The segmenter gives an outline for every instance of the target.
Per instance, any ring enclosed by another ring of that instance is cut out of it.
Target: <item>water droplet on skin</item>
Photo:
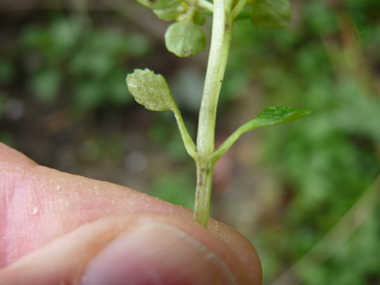
[[[36,215],[37,214],[39,210],[37,206],[33,206],[32,210],[31,215]]]
[[[59,185],[57,185],[55,189],[58,191],[61,190],[61,186]]]

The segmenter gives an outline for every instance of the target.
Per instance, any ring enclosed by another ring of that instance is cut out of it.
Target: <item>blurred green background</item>
[[[249,20],[237,22],[234,28],[232,47],[219,106],[216,140],[219,145],[233,131],[269,105],[312,109],[312,115],[291,123],[252,132],[243,136],[216,166],[212,202],[212,216],[234,227],[245,235],[255,245],[263,263],[264,284],[358,285],[365,284],[380,284],[380,178],[380,49],[380,0],[292,0],[293,16],[289,27],[274,31],[255,28]],[[22,1],[0,0],[0,140],[24,153],[41,164],[68,172],[125,185],[191,209],[194,201],[195,171],[192,160],[186,154],[171,112],[150,112],[134,102],[125,85],[126,74],[137,68],[149,68],[166,77],[191,133],[195,137],[198,110],[207,60],[207,50],[194,58],[180,59],[166,51],[163,36],[168,25],[135,2],[118,0],[80,1],[38,0]],[[209,17],[205,30],[209,36],[210,21]]]

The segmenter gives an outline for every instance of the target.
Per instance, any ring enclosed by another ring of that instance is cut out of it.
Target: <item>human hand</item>
[[[192,211],[133,190],[125,187],[64,173],[38,165],[20,153],[0,143],[0,285],[32,284],[102,284],[106,285],[121,284],[261,284],[261,267],[259,259],[253,247],[247,239],[231,228],[210,218],[208,230],[192,221]]]

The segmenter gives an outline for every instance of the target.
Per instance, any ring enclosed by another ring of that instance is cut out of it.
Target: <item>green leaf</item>
[[[167,49],[171,52],[180,57],[187,57],[193,55],[195,55],[204,50],[206,43],[206,36],[202,30],[198,26],[192,22],[187,20],[182,21],[171,24],[165,34],[165,41]]]
[[[194,23],[198,25],[203,26],[206,22],[207,18],[206,20],[206,15],[200,11],[196,10],[198,11],[195,11],[193,18]]]
[[[309,114],[310,114],[311,110],[298,110],[293,108],[287,107],[268,107],[261,112],[252,120],[248,122],[236,130],[212,155],[211,159],[215,162],[225,153],[242,134],[250,130],[257,129],[255,128],[266,126],[279,124],[298,119]]]
[[[288,107],[268,107],[258,114],[252,121],[248,122],[250,128],[254,128],[271,125],[279,124],[298,119],[306,115],[310,114],[310,110],[298,110],[294,108]]]
[[[286,26],[290,22],[291,12],[292,8],[288,0],[254,0],[248,2],[248,6],[252,6],[251,19],[255,26],[262,28],[269,29],[275,29]]]
[[[153,10],[153,11],[159,19],[167,21],[172,21],[176,19],[181,14],[180,7],[182,6],[175,4],[163,9],[157,9]]]
[[[186,8],[185,7],[181,5],[181,1],[177,0],[138,0],[138,2],[147,7],[151,9],[153,9],[153,11],[159,19],[161,19],[167,21],[172,21],[177,19],[181,14],[185,12]]]
[[[165,9],[169,7],[177,5],[178,6],[180,6],[181,2],[182,1],[176,0],[152,0],[152,5],[153,9]]]
[[[146,108],[153,111],[159,111],[172,110],[174,113],[177,109],[177,108],[165,79],[162,75],[156,74],[152,71],[148,69],[142,70],[137,68],[132,74],[128,74],[126,82],[128,86],[129,91],[134,97],[137,102],[142,105]]]
[[[173,111],[186,149],[190,156],[194,158],[197,156],[196,147],[185,126],[182,117],[174,100],[170,92],[170,90],[163,76],[154,74],[154,72],[148,69],[143,70],[137,69],[132,74],[128,74],[127,79],[126,79],[129,91],[138,103],[153,111],[162,111],[169,110]]]
[[[178,0],[137,0],[139,3],[151,9],[164,9],[176,3],[180,4],[180,1]]]

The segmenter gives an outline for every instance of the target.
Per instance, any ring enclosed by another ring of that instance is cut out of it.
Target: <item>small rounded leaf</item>
[[[206,43],[206,36],[202,30],[197,25],[190,21],[186,20],[178,22],[171,24],[165,34],[165,41],[167,49],[179,57],[187,57],[193,55],[195,55],[204,50]]]
[[[203,26],[205,24],[207,19],[206,20],[206,15],[201,11],[197,10],[194,15],[193,18],[194,23],[198,25]]]
[[[179,0],[148,0],[152,2],[152,8],[155,9],[164,9],[168,8],[172,6],[180,6],[181,4]]]
[[[146,108],[150,110],[155,111],[176,110],[177,108],[166,81],[162,75],[156,74],[152,71],[148,69],[143,70],[137,69],[132,74],[128,74],[127,79],[128,90],[134,97],[137,102],[142,105]]]
[[[178,18],[178,17],[181,13],[180,8],[182,6],[179,6],[175,4],[176,5],[173,5],[163,9],[157,9],[153,10],[153,11],[159,19],[167,21],[172,21]]]
[[[168,7],[176,3],[180,4],[178,3],[181,1],[177,0],[137,0],[137,2],[151,9],[163,9]]]
[[[271,29],[275,29],[286,26],[290,20],[292,7],[288,0],[254,0],[248,2],[248,6],[252,6],[251,19],[255,26],[260,28]]]

